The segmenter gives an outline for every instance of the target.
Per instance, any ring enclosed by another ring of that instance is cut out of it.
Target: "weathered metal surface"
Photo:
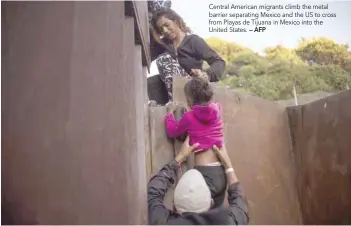
[[[144,88],[146,78],[143,74],[143,70],[146,66],[142,67],[142,47],[139,45],[134,46],[133,63],[132,75],[134,76],[134,80],[129,83],[133,89],[135,94],[134,99],[135,108],[131,110],[134,118],[135,116],[135,120],[132,125],[137,127],[135,131],[136,135],[135,140],[137,144],[136,149],[130,151],[135,152],[135,157],[131,158],[132,167],[136,168],[135,183],[135,189],[129,189],[130,193],[130,196],[134,196],[134,211],[129,210],[129,218],[134,220],[130,220],[130,224],[140,224],[140,222],[146,223],[148,219],[146,214],[148,210],[146,201],[147,193],[146,187],[147,181],[147,175],[145,171],[146,167],[146,156],[148,135],[145,131],[145,123],[148,119],[145,109],[147,102],[145,98],[146,93]],[[131,26],[134,22],[134,18],[126,18]],[[126,172],[126,178],[130,175]],[[127,34],[130,32],[126,32],[123,34]]]
[[[151,163],[152,167],[151,176],[156,173],[167,163],[174,158],[174,151],[173,144],[172,140],[167,137],[165,127],[164,121],[164,117],[166,114],[166,107],[162,106],[156,107],[149,107],[150,119],[149,124],[150,122],[150,134],[151,150],[152,156]],[[173,187],[167,191],[165,199],[165,203],[168,208],[172,208],[173,194]]]
[[[2,198],[6,200],[4,206],[13,219],[15,224],[47,224],[56,222],[63,224],[76,222],[77,216],[74,194],[79,191],[80,187],[75,187],[77,183],[74,179],[78,178],[80,168],[74,166],[79,163],[75,160],[77,152],[69,147],[67,135],[70,103],[69,99],[70,91],[70,62],[72,42],[70,40],[73,36],[74,4],[70,2],[60,3],[53,2],[49,4],[42,2],[2,2],[3,20],[3,46],[6,46],[2,56],[2,95],[2,118]]]
[[[124,10],[124,2],[6,2],[2,3],[3,21],[3,66],[2,71],[3,89],[2,174],[2,196],[5,204],[16,224],[146,224],[146,193],[145,156],[144,127],[144,93],[138,93],[143,79],[141,68],[141,48],[134,45],[134,22],[132,18],[125,19]]]
[[[149,122],[147,115],[145,70],[145,50],[134,46],[135,23],[132,18],[125,18],[124,2],[3,2],[2,7],[3,42],[2,57],[2,107],[2,206],[15,224],[146,224],[146,168],[149,175],[155,172],[173,157],[173,144],[166,138],[163,121],[165,112],[164,107],[150,108]],[[291,146],[286,113],[284,108],[268,101],[216,88],[215,99],[223,104],[226,141],[232,161],[248,197],[252,224],[300,224],[301,220],[294,176],[293,159],[296,163],[298,188],[304,223],[341,224],[350,223],[351,204],[350,153],[351,147],[348,131],[351,114],[350,91],[294,109],[295,114],[290,114],[295,158],[291,157]],[[183,100],[183,84],[175,79],[175,100]],[[171,208],[172,189],[166,196],[167,207]]]
[[[167,137],[164,122],[164,117],[166,114],[166,107],[162,106],[158,106],[156,107],[149,107],[150,119],[149,123],[150,125],[150,136],[152,155],[152,173],[154,173],[161,169],[162,167],[174,157],[174,153],[173,144],[172,140]]]
[[[142,46],[142,62],[143,66],[145,66],[150,70],[151,59],[150,54],[150,50],[149,46],[150,42],[149,37],[149,28],[148,9],[147,4],[144,3],[146,2],[140,1],[131,1],[131,2],[133,6],[133,15],[135,19],[135,30],[136,28],[135,36],[135,40],[136,44],[138,44]],[[127,3],[130,1],[124,1]]]
[[[301,224],[301,218],[294,174],[294,168],[292,160],[291,144],[287,114],[285,108],[275,103],[251,96],[239,94],[224,88],[215,87],[215,100],[223,105],[223,116],[226,145],[231,159],[248,199],[251,219],[251,224]],[[183,90],[186,79],[178,78],[174,78],[174,101],[185,101]]]
[[[144,113],[146,116],[146,120],[144,122],[145,144],[146,150],[145,149],[146,157],[145,161],[146,163],[146,176],[149,181],[152,170],[151,167],[151,162],[152,158],[151,153],[151,146],[150,133],[151,135],[150,126],[150,116],[148,102],[149,101],[147,87],[147,81],[148,80],[144,79],[143,90],[144,88]],[[143,77],[146,78],[148,73],[148,71],[146,67],[143,67]]]
[[[293,107],[289,107],[289,115],[294,144],[294,150],[295,162],[298,178],[298,189],[301,202],[301,210],[304,224],[351,224],[351,141],[350,137],[351,119],[351,91],[346,91],[303,106]]]

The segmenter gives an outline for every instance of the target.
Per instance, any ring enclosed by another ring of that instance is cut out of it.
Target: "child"
[[[214,207],[220,206],[224,200],[227,182],[224,168],[223,167],[212,149],[214,144],[218,147],[222,147],[224,141],[223,138],[223,127],[221,117],[221,108],[219,104],[212,101],[213,95],[213,91],[208,81],[202,78],[196,77],[192,79],[185,85],[184,90],[188,105],[191,110],[184,113],[183,117],[178,122],[175,118],[173,113],[176,108],[175,104],[171,103],[168,109],[168,113],[165,117],[165,122],[167,134],[170,138],[175,138],[185,133],[185,132],[189,135],[190,141],[189,140],[190,145],[197,143],[201,145],[194,151],[195,155],[195,164],[194,168],[200,171],[204,177],[211,191],[212,198],[214,199]]]

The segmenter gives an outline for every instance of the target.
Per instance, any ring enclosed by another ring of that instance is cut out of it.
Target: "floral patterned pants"
[[[173,90],[172,92],[173,86],[173,76],[179,76],[186,77],[190,78],[190,76],[180,65],[177,60],[172,57],[169,53],[162,53],[156,60],[156,65],[157,65],[161,80],[163,81],[167,90],[168,96],[169,101],[173,101]]]

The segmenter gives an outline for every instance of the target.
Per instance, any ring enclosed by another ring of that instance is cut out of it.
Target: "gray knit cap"
[[[175,207],[180,214],[187,212],[200,213],[205,212],[209,210],[211,205],[211,193],[202,174],[196,169],[191,169],[184,173],[180,179],[175,189],[174,194],[174,203]]]

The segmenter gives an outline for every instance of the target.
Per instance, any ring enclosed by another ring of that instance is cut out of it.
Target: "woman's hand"
[[[175,102],[170,102],[166,104],[167,113],[173,113],[177,108],[177,103]]]
[[[191,69],[191,75],[195,77],[198,77],[202,75],[202,70],[198,69]]]
[[[208,80],[208,76],[207,73],[199,69],[191,69],[191,75],[195,77],[198,77],[203,78],[207,80]]]
[[[187,136],[186,140],[184,142],[181,146],[180,150],[177,155],[176,154],[175,160],[180,164],[190,155],[195,148],[199,146],[199,143],[197,143],[191,146],[189,144],[189,136]]]
[[[215,145],[214,144],[213,149],[214,151],[218,157],[225,169],[226,170],[230,169],[231,167],[232,169],[232,164],[226,149],[224,145],[221,149],[221,150]]]

